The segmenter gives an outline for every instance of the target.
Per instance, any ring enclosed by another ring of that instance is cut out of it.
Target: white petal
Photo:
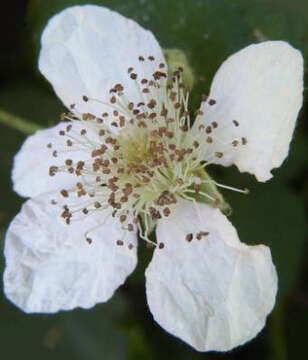
[[[59,135],[59,131],[64,130],[69,123],[62,123],[54,127],[44,130],[37,131],[35,134],[28,137],[15,157],[13,167],[12,178],[15,191],[22,196],[29,197],[33,197],[44,193],[69,187],[76,184],[76,177],[66,172],[60,172],[53,176],[49,176],[49,168],[54,165],[59,166],[64,165],[65,159],[70,159],[76,161],[87,161],[91,156],[91,151],[84,149],[75,145],[71,148],[66,145],[67,137]],[[74,123],[70,134],[79,136],[79,132],[82,124]],[[58,155],[55,157],[51,154],[56,150]],[[76,147],[81,150],[76,152]],[[51,148],[47,147],[51,144]]]
[[[224,215],[218,210],[204,204],[198,204],[199,216],[192,202],[182,201],[169,219],[159,220],[157,231],[158,241],[164,243],[164,248],[155,250],[153,258],[146,272],[146,283],[148,304],[155,320],[167,331],[180,338],[200,351],[227,351],[252,339],[264,326],[266,318],[274,306],[277,287],[277,277],[269,249],[263,245],[255,246],[247,246],[239,241],[236,231]],[[199,241],[195,237],[201,231],[210,232]],[[194,234],[193,240],[189,243],[185,236],[190,233]]]
[[[23,206],[21,211],[12,222],[6,235],[5,248],[6,267],[4,275],[5,294],[16,305],[26,312],[37,312],[52,313],[62,310],[69,310],[76,307],[89,308],[98,303],[107,301],[118,287],[123,284],[126,278],[134,269],[136,265],[136,232],[127,233],[122,246],[117,245],[116,241],[122,238],[123,232],[119,225],[107,211],[95,213],[81,221],[73,222],[67,226],[60,217],[56,206],[50,204],[51,195],[44,195],[27,201]],[[106,219],[104,225],[91,232],[92,243],[88,244],[85,238],[86,231],[102,223]],[[135,245],[132,249],[127,248],[129,244]]]
[[[84,95],[98,100],[109,101],[110,95],[109,90],[115,85],[121,83],[124,87],[125,94],[129,100],[135,103],[143,101],[142,96],[128,74],[128,68],[133,67],[138,76],[138,82],[143,78],[152,79],[152,75],[164,58],[159,45],[151,32],[144,29],[135,22],[120,15],[106,8],[92,5],[70,7],[51,18],[43,33],[41,41],[42,48],[40,53],[39,66],[40,70],[53,86],[56,93],[66,106],[77,102],[76,108],[81,112],[90,112],[98,116],[103,112],[110,109],[92,101],[85,103],[80,102]],[[155,61],[147,60],[148,56],[155,56]],[[146,58],[144,62],[138,60],[139,56]]]
[[[271,170],[280,166],[287,156],[298,113],[302,105],[303,97],[303,59],[301,53],[285,42],[279,41],[270,41],[262,43],[251,45],[238,52],[226,60],[215,75],[211,88],[209,99],[216,99],[216,104],[211,106],[205,102],[202,107],[204,114],[195,124],[195,129],[202,123],[207,126],[214,120],[220,125],[214,130],[213,137],[219,140],[210,145],[212,152],[221,151],[225,153],[221,159],[217,158],[215,162],[227,166],[234,164],[243,172],[254,174],[259,181],[266,181],[272,177]],[[235,147],[230,146],[233,140],[241,141],[242,136],[247,139],[247,145]],[[240,125],[235,127],[232,120],[238,121]]]

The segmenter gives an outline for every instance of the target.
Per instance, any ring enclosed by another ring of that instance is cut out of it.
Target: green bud
[[[163,52],[168,65],[168,76],[169,80],[172,76],[172,73],[177,70],[178,70],[179,67],[183,68],[184,72],[183,73],[183,79],[185,86],[192,88],[193,87],[195,78],[192,70],[189,64],[188,58],[187,58],[186,54],[182,50],[174,48],[175,49],[164,49]]]

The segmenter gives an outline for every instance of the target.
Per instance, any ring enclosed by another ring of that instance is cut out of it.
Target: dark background
[[[247,187],[251,190],[248,196],[227,192],[223,192],[233,209],[231,220],[238,230],[242,241],[252,244],[262,243],[271,246],[273,257],[279,273],[279,294],[276,306],[261,334],[248,344],[227,354],[201,354],[194,351],[188,346],[165,332],[154,322],[146,305],[144,286],[144,271],[152,252],[140,244],[138,269],[118,291],[111,301],[87,311],[79,310],[51,315],[25,315],[6,300],[2,292],[0,302],[0,358],[19,359],[133,360],[180,359],[267,359],[278,360],[306,358],[308,327],[308,274],[307,215],[308,189],[307,91],[305,101],[299,119],[289,156],[281,168],[274,171],[275,178],[265,184],[258,184],[252,176],[240,174],[234,169],[215,168],[211,171],[219,181],[239,187]],[[185,51],[196,77],[192,105],[195,110],[201,94],[207,91],[214,73],[225,58],[248,44],[266,39],[286,40],[301,50],[306,58],[308,54],[308,2],[299,0],[288,1],[280,0],[108,0],[88,2],[102,4],[136,20],[143,26],[153,31],[161,45],[166,48],[176,47]],[[2,0],[0,6],[0,110],[45,126],[56,124],[63,109],[47,83],[38,72],[37,61],[40,34],[47,20],[51,15],[72,4],[88,3],[87,1],[49,0]],[[1,247],[7,226],[24,201],[13,192],[10,177],[13,157],[25,138],[25,134],[4,125],[0,122],[0,235]],[[4,261],[1,255],[0,266],[2,270]]]

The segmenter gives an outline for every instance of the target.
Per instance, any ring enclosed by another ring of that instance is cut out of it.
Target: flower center
[[[69,225],[75,213],[81,213],[86,216],[92,212],[112,207],[112,215],[118,219],[124,229],[132,232],[137,225],[141,235],[148,243],[149,221],[154,222],[158,219],[169,216],[178,197],[194,200],[192,196],[200,193],[215,203],[216,199],[205,193],[199,192],[202,181],[202,170],[207,164],[204,160],[204,154],[213,141],[212,134],[219,125],[214,121],[208,127],[200,126],[198,135],[190,131],[190,114],[188,110],[189,91],[185,87],[182,80],[182,69],[180,68],[172,74],[171,81],[167,82],[167,73],[163,72],[166,64],[160,63],[157,69],[153,68],[152,79],[139,79],[133,68],[128,68],[128,75],[135,84],[139,98],[137,103],[129,100],[122,84],[117,84],[110,89],[111,96],[107,104],[83,95],[83,103],[102,105],[106,111],[99,116],[89,113],[80,113],[76,104],[71,105],[72,112],[63,115],[62,119],[71,122],[58,134],[66,139],[66,149],[83,152],[90,160],[80,160],[66,159],[64,165],[51,167],[49,172],[52,177],[59,171],[65,171],[76,177],[76,186],[70,189],[62,189],[61,193],[64,198],[75,197],[79,198],[77,207],[67,204],[63,206],[62,216]],[[154,62],[154,57],[150,56],[146,59],[140,55],[139,61]],[[224,152],[214,152],[213,157],[222,157]],[[140,223],[140,217],[145,219],[143,229]],[[53,154],[56,158],[60,150],[53,150]],[[209,105],[215,105],[215,100],[210,100]],[[202,115],[200,109],[197,115]]]

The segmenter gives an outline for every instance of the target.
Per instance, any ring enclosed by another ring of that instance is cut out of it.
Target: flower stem
[[[12,114],[0,109],[0,123],[4,124],[21,132],[25,134],[31,134],[38,130],[43,129],[40,125],[33,123],[27,120]]]

